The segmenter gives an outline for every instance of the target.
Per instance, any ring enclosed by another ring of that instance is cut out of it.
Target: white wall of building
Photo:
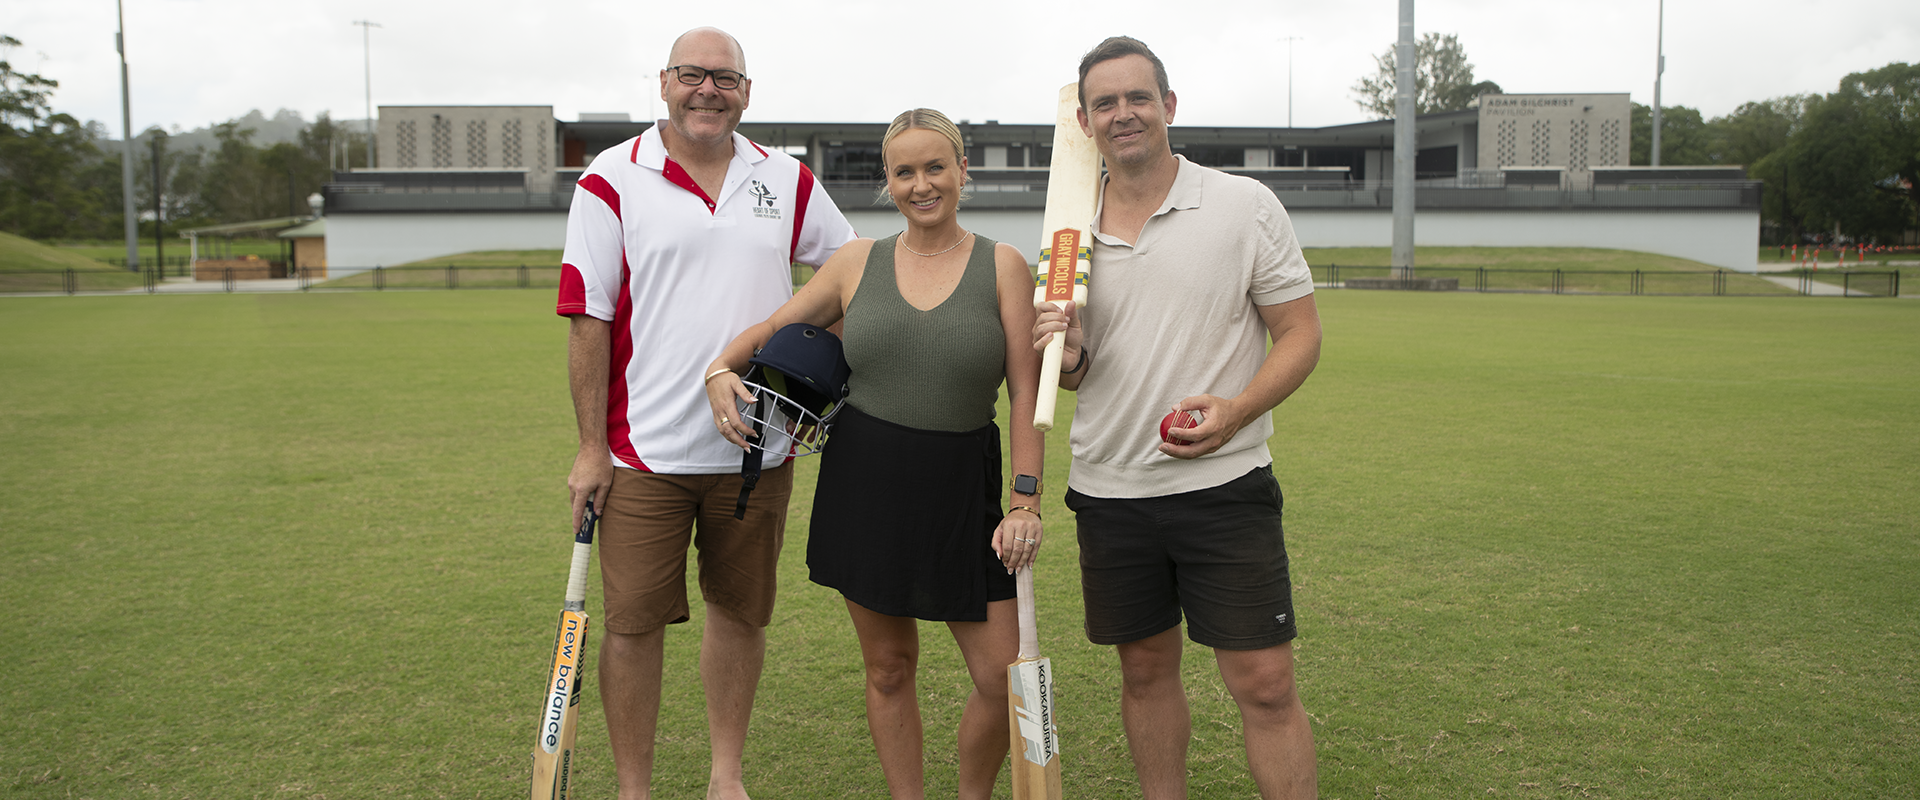
[[[1416,218],[1416,245],[1435,246],[1542,247],[1590,247],[1641,251],[1690,259],[1712,266],[1747,272],[1757,271],[1758,211],[1434,211],[1421,211]],[[1391,245],[1391,212],[1387,209],[1362,211],[1303,209],[1289,211],[1299,238],[1305,247],[1385,247]],[[962,226],[1017,247],[1032,261],[1042,239],[1040,211],[970,211],[962,206]],[[849,212],[847,216],[862,237],[879,238],[904,230],[904,219],[894,211],[878,209]]]
[[[1416,218],[1416,244],[1425,246],[1554,247],[1591,247],[1641,251],[1695,260],[1711,266],[1747,272],[1757,271],[1758,212],[1733,210],[1647,211],[1444,211],[1421,211]],[[330,274],[336,277],[372,268],[479,250],[561,249],[565,241],[565,213],[340,214],[327,217],[327,249]],[[1391,211],[1296,209],[1289,212],[1302,245],[1308,247],[1383,247],[1391,245]],[[1041,237],[1042,213],[1037,210],[969,210],[962,206],[961,225],[984,236],[1016,246],[1030,261],[1036,258]],[[862,237],[881,238],[904,230],[904,219],[892,209],[871,208],[845,212],[854,228]]]
[[[1627,93],[1558,95],[1540,94],[1512,95],[1486,95],[1479,98],[1478,161],[1482,169],[1497,169],[1509,166],[1558,166],[1577,173],[1599,166],[1626,166],[1629,162],[1631,99]]]
[[[528,213],[496,212],[488,213],[434,213],[338,214],[327,216],[326,242],[329,277],[339,277],[381,266],[389,266],[459,253],[488,250],[561,249],[565,244],[566,213],[555,212]]]
[[[1711,266],[1747,272],[1756,272],[1760,222],[1757,210],[1621,211],[1450,211],[1421,211],[1416,215],[1415,244],[1424,246],[1561,247],[1594,247],[1648,252],[1695,260]],[[1364,211],[1304,209],[1288,211],[1302,245],[1308,247],[1382,247],[1391,245],[1391,211]]]

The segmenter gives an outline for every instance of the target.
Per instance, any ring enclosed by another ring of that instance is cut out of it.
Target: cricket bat
[[[1056,108],[1056,121],[1043,222],[1044,240],[1041,244],[1034,304],[1051,303],[1063,308],[1068,301],[1083,308],[1087,300],[1087,284],[1091,247],[1091,227],[1099,198],[1101,159],[1093,139],[1083,133],[1077,118],[1079,103],[1077,83],[1070,83],[1059,90]],[[1044,432],[1053,428],[1065,333],[1056,335],[1044,350],[1033,427]]]
[[[590,498],[576,535],[564,607],[560,616],[539,721],[539,731],[533,755],[531,800],[567,800],[571,795],[571,782],[583,672],[583,652],[588,638],[589,618],[585,611],[585,589],[595,527],[598,517]]]
[[[1054,720],[1054,688],[1050,659],[1040,656],[1035,619],[1031,564],[1017,571],[1017,607],[1020,635],[1018,658],[1009,668],[1009,714],[1012,749],[1012,800],[1060,800],[1062,789],[1057,730]]]

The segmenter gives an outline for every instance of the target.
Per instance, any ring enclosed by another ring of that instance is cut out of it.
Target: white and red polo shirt
[[[783,153],[764,149],[735,132],[735,153],[718,196],[710,198],[667,153],[657,127],[598,155],[579,180],[571,203],[556,314],[584,314],[613,323],[608,401],[608,443],[616,466],[668,474],[724,474],[740,470],[742,452],[717,434],[702,383],[703,369],[745,328],[764,321],[792,296],[791,262],[818,266],[856,234],[805,165]],[[765,466],[777,466],[783,458],[769,455]]]

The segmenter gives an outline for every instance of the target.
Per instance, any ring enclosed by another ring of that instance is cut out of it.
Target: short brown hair
[[[1100,63],[1131,55],[1143,56],[1152,64],[1159,91],[1163,99],[1171,91],[1168,75],[1163,63],[1146,44],[1134,38],[1125,36],[1114,36],[1105,40],[1084,55],[1079,66],[1079,101],[1084,110],[1086,103],[1084,83],[1091,68]]]

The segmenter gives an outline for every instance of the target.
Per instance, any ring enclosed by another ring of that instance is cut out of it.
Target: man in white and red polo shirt
[[[696,545],[706,614],[700,660],[713,751],[708,797],[745,797],[740,760],[763,658],[792,478],[786,459],[770,455],[742,520],[733,516],[742,485],[742,452],[719,435],[703,389],[701,370],[742,330],[765,319],[791,296],[791,262],[820,265],[855,233],[805,166],[782,152],[765,150],[734,131],[751,94],[743,51],[733,36],[704,27],[681,35],[658,79],[669,118],[638,137],[599,154],[578,183],[571,207],[557,313],[570,318],[569,373],[581,444],[568,480],[575,527],[589,497],[602,512],[600,551],[605,607],[599,681],[622,799],[648,798],[660,697],[665,626],[690,619],[684,572],[689,544]]]

